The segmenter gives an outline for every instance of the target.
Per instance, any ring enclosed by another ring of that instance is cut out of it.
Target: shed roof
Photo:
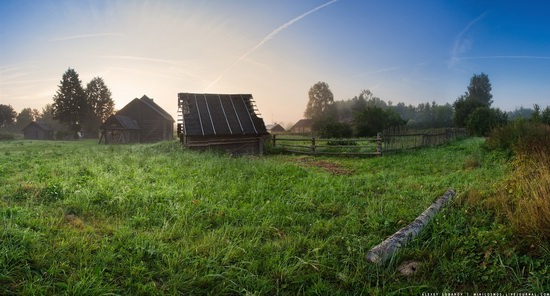
[[[178,93],[178,99],[179,113],[182,117],[182,131],[184,135],[195,136],[199,135],[203,136],[212,135],[268,135],[263,119],[259,117],[251,94],[218,94]]]
[[[296,122],[292,128],[307,127],[311,127],[313,120],[311,119],[301,119],[297,122]]]
[[[112,115],[99,127],[102,129],[121,129],[134,130],[138,130],[140,129],[136,122],[136,121],[129,117],[121,115]]]
[[[53,131],[53,127],[52,129],[47,123],[38,121],[35,121],[31,122],[26,126],[22,129],[24,130],[33,125],[35,125],[39,128],[44,131]]]
[[[145,95],[143,95],[139,100],[141,101],[152,109],[166,119],[171,121],[174,122],[174,120],[172,116],[157,104],[150,98]]]
[[[281,125],[276,123],[277,124],[270,124],[266,125],[266,129],[269,131],[285,131],[285,130]]]

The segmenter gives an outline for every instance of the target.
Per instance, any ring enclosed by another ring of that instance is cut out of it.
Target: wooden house
[[[54,130],[47,124],[43,122],[37,122],[33,121],[23,128],[23,132],[24,136],[25,139],[46,140],[53,140],[54,138]]]
[[[311,133],[312,129],[313,120],[311,119],[302,119],[295,123],[294,126],[290,129],[291,133],[295,133],[302,134]]]
[[[242,154],[261,154],[263,150],[263,143],[268,134],[263,120],[258,113],[251,94],[210,94],[188,93],[178,93],[178,128],[177,133],[184,147],[192,149],[213,149],[222,150],[235,155]]]
[[[108,118],[100,127],[102,131],[100,141],[104,140],[106,144],[111,143],[153,142],[173,139],[173,131],[174,120],[171,115],[159,106],[151,99],[144,95],[143,97],[134,99],[114,115]]]
[[[270,124],[266,125],[266,128],[269,133],[272,134],[282,133],[286,131],[280,124]]]

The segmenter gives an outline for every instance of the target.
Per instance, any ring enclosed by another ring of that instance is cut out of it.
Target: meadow
[[[506,218],[505,211],[484,201],[508,191],[515,165],[506,151],[484,149],[484,138],[470,138],[434,148],[418,149],[381,157],[319,157],[275,154],[258,157],[232,157],[218,153],[185,151],[177,141],[152,144],[98,146],[96,141],[63,142],[14,140],[0,141],[0,295],[170,295],[398,295],[428,292],[550,292],[550,246],[547,240],[516,235],[518,228]],[[450,187],[457,192],[456,198],[435,217],[420,235],[383,266],[370,265],[364,258],[368,250],[411,221]],[[401,275],[397,267],[405,261],[417,261],[420,267],[411,275]]]

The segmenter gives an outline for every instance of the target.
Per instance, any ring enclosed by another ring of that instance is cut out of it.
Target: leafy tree
[[[58,120],[63,123],[67,124],[74,133],[76,139],[77,134],[81,129],[81,124],[85,121],[88,114],[88,105],[86,101],[86,96],[77,72],[73,69],[69,68],[63,75],[59,88],[56,94],[53,98],[54,101],[53,106],[53,118]]]
[[[542,123],[550,125],[550,106],[547,106],[542,112],[541,117],[541,121]]]
[[[31,122],[36,120],[39,116],[39,112],[37,109],[25,108],[17,115],[16,121],[17,120],[16,124],[18,129],[22,129],[23,128]]]
[[[101,123],[114,113],[114,102],[111,96],[111,92],[101,77],[94,77],[87,85],[85,90],[88,107],[88,115],[86,119],[85,128],[88,132],[96,133]]]
[[[474,74],[470,80],[470,84],[467,89],[468,89],[468,98],[473,99],[480,102],[485,106],[490,107],[492,103],[492,96],[491,92],[492,88],[489,78],[487,74],[482,73],[478,75]]]
[[[389,109],[384,111],[381,107],[373,106],[369,106],[359,113],[356,113],[355,119],[356,131],[356,135],[362,137],[366,137],[375,136],[378,132],[382,132],[386,128],[393,126],[397,126],[405,124],[405,121],[401,119],[398,113]]]
[[[492,95],[490,92],[492,89],[491,84],[487,75],[483,73],[479,75],[474,74],[470,81],[470,85],[467,87],[468,91],[454,102],[453,106],[455,110],[454,117],[455,124],[459,127],[466,127],[469,119],[467,118],[477,109],[483,107],[491,108],[490,107],[492,103]]]
[[[541,109],[539,105],[538,104],[534,104],[533,109],[533,111],[531,115],[531,121],[535,123],[539,123],[542,121],[541,114]]]
[[[304,115],[305,118],[310,119],[318,120],[323,118],[332,117],[335,115],[335,108],[333,108],[334,96],[327,83],[323,82],[318,82],[311,87],[308,93],[309,99]]]
[[[333,119],[327,119],[320,125],[318,131],[318,135],[322,138],[348,138],[352,137],[353,133],[351,126],[345,123],[341,123]]]
[[[65,126],[57,120],[54,119],[52,113],[53,115],[53,105],[51,104],[46,104],[42,109],[42,111],[40,115],[37,119],[37,121],[41,121],[47,124],[53,129],[58,132],[66,130],[66,126]]]
[[[468,117],[467,128],[474,134],[480,136],[487,136],[491,130],[497,127],[503,126],[508,122],[507,113],[506,113],[497,108],[479,107]]]
[[[0,128],[3,127],[7,127],[13,124],[15,121],[17,114],[11,105],[8,105],[0,104]]]

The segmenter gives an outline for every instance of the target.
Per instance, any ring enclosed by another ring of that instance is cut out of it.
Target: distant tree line
[[[330,137],[343,138],[355,136],[360,137],[366,137],[373,136],[389,127],[405,125],[409,127],[421,129],[447,127],[459,127],[469,129],[472,134],[486,136],[493,128],[501,126],[512,120],[519,118],[529,118],[533,121],[550,124],[550,106],[543,110],[536,104],[533,109],[525,109],[521,108],[508,113],[496,108],[492,108],[493,98],[491,93],[492,87],[488,75],[482,73],[473,75],[465,93],[457,98],[452,105],[448,103],[440,105],[435,102],[422,103],[416,106],[406,104],[401,102],[394,105],[391,101],[387,102],[375,96],[368,90],[361,91],[359,95],[347,100],[334,101],[334,96],[326,82],[318,82],[309,89],[309,100],[304,113],[305,118],[313,119],[313,129],[322,137]]]
[[[97,137],[99,128],[102,122],[115,112],[114,107],[114,103],[111,92],[101,77],[95,77],[83,88],[82,83],[77,72],[73,69],[69,68],[63,75],[58,89],[56,93],[53,97],[53,103],[43,107],[41,111],[29,108],[25,108],[19,113],[15,112],[12,106],[0,104],[0,128],[7,131],[14,132],[19,132],[32,121],[40,121],[46,123],[55,130],[62,136],[67,133],[71,133],[76,138],[80,132],[90,137]]]

